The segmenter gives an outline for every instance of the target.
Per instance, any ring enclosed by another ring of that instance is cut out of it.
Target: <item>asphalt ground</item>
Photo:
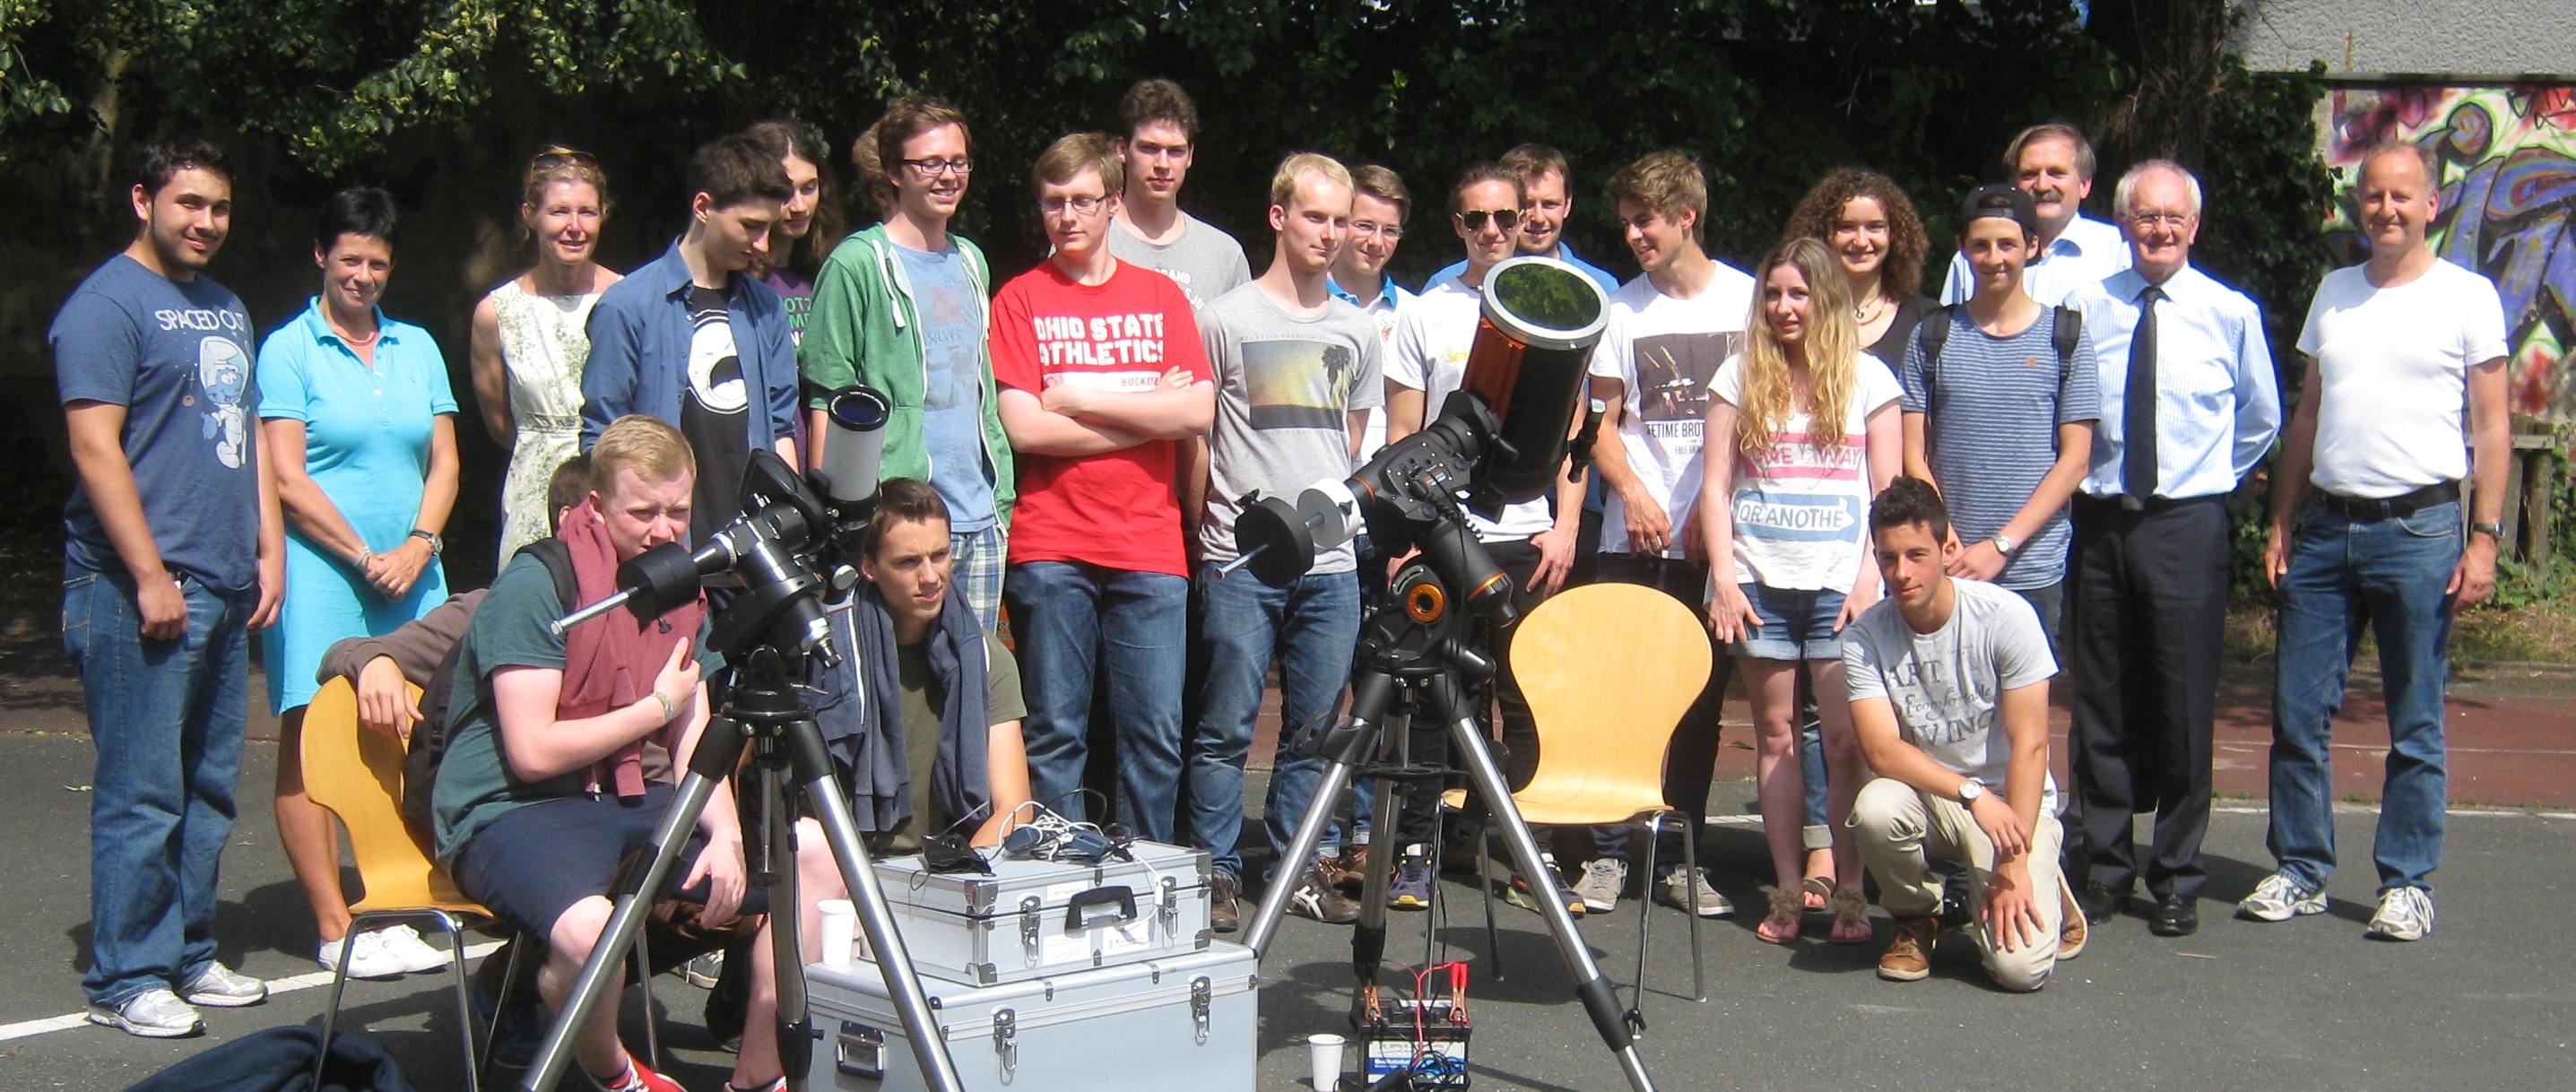
[[[1877,946],[1834,947],[1816,939],[1783,949],[1755,941],[1749,914],[1704,929],[1709,1001],[1689,1001],[1684,918],[1656,907],[1643,1059],[1661,1089],[2048,1087],[2355,1089],[2410,1088],[2566,1088],[2576,1067],[2576,997],[2567,950],[2554,941],[2576,872],[2576,814],[2559,807],[2455,808],[2438,893],[2438,932],[2415,945],[2368,941],[2370,810],[2348,805],[2338,816],[2340,843],[2353,860],[2330,884],[2331,912],[2279,925],[2229,920],[2225,902],[2205,902],[2198,936],[2153,939],[2133,916],[2097,928],[2089,950],[2036,995],[2006,995],[1986,985],[1964,935],[1944,936],[1929,980],[1897,985],[1873,977]],[[208,1010],[209,1035],[186,1041],[148,1041],[58,1018],[81,1010],[77,980],[86,932],[86,807],[92,749],[77,732],[0,730],[0,862],[19,883],[0,938],[0,1089],[120,1089],[210,1045],[272,1026],[318,1023],[328,984],[313,985],[312,929],[279,850],[265,791],[277,755],[273,743],[253,742],[245,759],[241,817],[227,862],[218,927],[224,959],[255,975],[307,983],[253,1009]],[[1501,952],[1509,977],[1494,980],[1473,886],[1445,881],[1449,922],[1432,930],[1449,955],[1469,961],[1475,1087],[1592,1091],[1623,1087],[1617,1069],[1578,1007],[1537,916],[1502,905]],[[1258,1088],[1306,1088],[1306,1033],[1341,1030],[1349,996],[1348,930],[1291,918],[1262,969]],[[352,983],[342,1021],[384,1042],[420,1089],[462,1088],[445,978],[427,974],[392,983]],[[1719,785],[1720,822],[1704,852],[1721,888],[1742,907],[1761,905],[1764,858],[1747,783]],[[655,982],[671,1072],[694,1089],[716,1089],[730,1065],[698,1028],[702,992],[667,974]],[[2246,891],[2267,867],[2260,805],[2225,803],[2208,842],[2213,900]],[[1632,982],[1640,904],[1632,900],[1580,927],[1614,983]],[[1410,960],[1437,918],[1415,913],[1393,919],[1389,949]],[[1119,1088],[1156,1089],[1151,1059],[1141,1057]],[[16,724],[35,699],[16,686],[0,703]]]

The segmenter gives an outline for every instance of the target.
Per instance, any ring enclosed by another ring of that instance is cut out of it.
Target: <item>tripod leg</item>
[[[775,1005],[773,1024],[779,1062],[791,1089],[801,1090],[806,1087],[812,1045],[800,932],[802,916],[791,805],[795,797],[787,791],[786,771],[774,762],[758,762],[764,808],[760,823],[767,875],[768,925],[771,935]]]
[[[1485,797],[1493,823],[1501,828],[1512,855],[1523,874],[1534,878],[1547,876],[1535,838],[1513,802],[1504,776],[1485,743],[1480,729],[1454,679],[1442,675],[1429,681],[1451,726],[1453,760],[1462,762],[1476,791]],[[1624,1013],[1561,900],[1546,896],[1537,901],[1562,958],[1575,981],[1576,993],[1606,1045],[1617,1055],[1630,1087],[1637,1092],[1651,1092],[1655,1087],[1634,1044]]]
[[[626,888],[612,892],[613,911],[526,1076],[525,1092],[543,1092],[555,1088],[572,1056],[571,1039],[593,1014],[610,977],[619,971],[627,953],[633,950],[646,913],[651,907],[649,893],[659,891],[718,782],[699,769],[720,759],[728,766],[740,753],[740,734],[711,725],[703,734],[689,775],[680,782],[678,798],[657,827],[652,843],[656,851],[639,875],[630,875]]]
[[[823,744],[819,729],[808,719],[792,725],[785,739],[795,774],[811,802],[857,912],[859,923],[883,976],[888,996],[910,1040],[909,1044],[930,1092],[963,1092],[963,1082],[947,1050],[945,1038],[895,923]],[[787,1020],[788,991],[782,983],[780,994],[781,1021]],[[780,969],[779,978],[801,977],[802,966]],[[798,1021],[805,1019],[801,981],[796,996]],[[802,1082],[802,1075],[791,1069],[791,1080]]]
[[[1313,855],[1351,779],[1353,761],[1375,754],[1384,713],[1395,689],[1392,679],[1381,671],[1362,671],[1354,676],[1348,722],[1334,733],[1341,746],[1330,754],[1320,784],[1278,861],[1305,864]],[[1262,959],[1279,925],[1295,883],[1293,871],[1270,884],[1243,934],[1243,944]]]

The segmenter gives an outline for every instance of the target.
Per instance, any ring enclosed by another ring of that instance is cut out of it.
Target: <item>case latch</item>
[[[1041,927],[1040,912],[1044,902],[1040,896],[1032,894],[1021,900],[1019,911],[1019,928],[1026,966],[1037,967],[1041,960],[1040,943]]]
[[[1016,1067],[1016,1010],[1001,1007],[994,1012],[992,1033],[995,1049],[1000,1058],[1005,1075],[1014,1072]]]
[[[1203,1046],[1209,1038],[1212,1000],[1212,980],[1206,976],[1197,976],[1190,981],[1190,1000],[1194,1026],[1194,1042]]]

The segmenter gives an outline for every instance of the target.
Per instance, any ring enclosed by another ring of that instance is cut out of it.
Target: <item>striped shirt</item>
[[[2057,426],[2098,419],[2098,372],[2090,337],[2080,338],[2068,366],[2060,366],[2052,339],[2052,313],[2046,310],[2025,329],[2005,338],[1992,337],[1963,315],[1953,322],[1937,366],[1926,368],[1920,338],[1908,346],[1901,374],[1905,413],[1926,413],[1926,456],[1945,497],[1959,541],[1966,546],[1993,538],[2016,516],[2057,460]],[[2012,557],[1995,582],[2010,590],[2045,588],[2062,581],[2070,531],[2062,508]]]

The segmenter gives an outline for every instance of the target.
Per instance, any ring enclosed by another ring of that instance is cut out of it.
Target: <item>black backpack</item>
[[[1965,304],[1952,304],[1926,314],[1918,327],[1917,338],[1924,357],[1923,373],[1927,399],[1938,398],[1936,379],[1939,358],[1956,317],[1963,312]],[[2060,365],[2060,389],[2071,378],[2073,355],[2082,337],[2082,315],[2075,309],[2061,304],[2052,308],[2052,344]]]
[[[425,854],[435,857],[435,810],[433,804],[436,775],[447,745],[453,681],[465,643],[461,638],[434,672],[418,703],[424,718],[413,728],[404,762],[404,778],[400,812],[408,830]],[[523,546],[518,553],[535,555],[545,566],[553,580],[559,604],[574,604],[579,598],[577,579],[568,549],[558,538],[546,537]]]

